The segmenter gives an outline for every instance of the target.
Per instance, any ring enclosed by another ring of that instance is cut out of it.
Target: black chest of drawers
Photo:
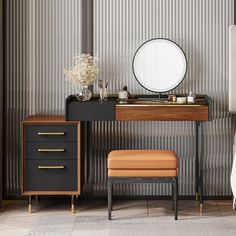
[[[80,122],[66,122],[64,117],[33,116],[28,118],[22,122],[22,194],[30,196],[29,203],[29,211],[31,211],[31,195],[71,195],[73,200],[74,195],[80,195]]]

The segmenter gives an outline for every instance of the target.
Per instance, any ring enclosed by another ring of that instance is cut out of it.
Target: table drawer
[[[77,175],[77,161],[73,160],[67,161],[69,160],[27,160],[25,164],[24,188],[25,191],[77,191],[78,178]]]
[[[45,125],[38,124],[36,125],[24,125],[25,133],[25,138],[26,142],[37,141],[45,142],[54,141],[69,142],[78,140],[77,139],[77,126],[76,124],[60,125],[56,124],[58,125],[51,124]]]
[[[77,159],[77,143],[75,142],[64,143],[60,142],[32,142],[27,144],[25,147],[25,158],[28,159],[40,159],[38,160],[45,159],[72,159]]]

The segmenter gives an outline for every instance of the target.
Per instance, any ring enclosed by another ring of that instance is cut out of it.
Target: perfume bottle
[[[187,98],[187,102],[190,103],[194,103],[195,101],[195,95],[193,95],[192,91],[190,91],[188,97]]]

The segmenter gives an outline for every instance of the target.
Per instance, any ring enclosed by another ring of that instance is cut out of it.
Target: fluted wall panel
[[[94,54],[100,56],[101,78],[109,81],[109,90],[113,93],[119,92],[125,84],[133,94],[150,94],[137,83],[132,72],[132,59],[135,52],[142,43],[152,38],[168,38],[179,44],[185,52],[188,60],[188,70],[187,75],[183,83],[170,93],[178,93],[187,94],[191,89],[194,93],[208,94],[213,100],[213,122],[203,123],[203,135],[204,151],[203,155],[204,181],[205,195],[231,195],[229,179],[232,161],[232,146],[233,134],[232,119],[228,111],[228,26],[234,22],[233,1],[215,0],[128,0],[94,0]],[[105,194],[106,180],[104,170],[100,168],[106,163],[106,154],[109,150],[118,148],[139,149],[172,149],[176,151],[180,159],[179,175],[180,179],[180,195],[194,195],[194,178],[195,172],[194,168],[195,154],[194,138],[195,130],[194,123],[180,122],[127,122],[111,124],[94,123],[92,129],[94,142],[92,150],[97,164],[96,167],[98,174],[95,181],[99,183],[101,194]],[[134,185],[130,186],[122,185],[115,190],[117,194],[139,195],[170,194],[169,186],[162,186],[149,185],[144,186]],[[106,145],[103,149],[101,143]],[[100,143],[95,142],[100,139]]]
[[[234,5],[232,0],[101,0],[93,0],[93,53],[100,58],[99,64],[101,71],[99,78],[109,81],[109,92],[114,94],[121,90],[123,85],[127,85],[131,93],[142,94],[150,94],[139,85],[134,78],[132,71],[132,60],[135,50],[145,41],[151,38],[162,37],[171,39],[179,44],[186,53],[189,66],[187,76],[183,83],[170,93],[187,93],[191,90],[196,93],[208,94],[213,100],[213,121],[203,124],[204,154],[203,152],[205,195],[231,195],[229,181],[232,159],[232,149],[233,131],[232,118],[228,112],[228,26],[233,23]],[[68,94],[75,93],[75,89],[64,83],[63,68],[71,65],[74,54],[81,51],[81,38],[82,34],[81,19],[81,0],[7,0],[6,5],[6,38],[5,129],[5,150],[4,165],[5,187],[4,191],[6,196],[15,196],[20,194],[20,121],[28,115],[35,114],[45,115],[50,114],[54,115],[64,114],[64,108],[65,98]],[[112,149],[174,149],[180,158],[180,195],[194,195],[195,129],[194,123],[190,122],[93,122],[90,127],[89,136],[89,157],[84,161],[94,168],[86,179],[84,194],[96,196],[106,196],[106,163],[107,153]],[[170,185],[117,185],[115,191],[116,195],[166,195],[170,193]]]
[[[81,52],[81,0],[7,0],[6,4],[6,53],[5,58],[6,62],[5,105],[5,150],[4,165],[5,185],[4,194],[8,196],[20,195],[20,147],[21,143],[20,134],[20,121],[29,115],[59,115],[64,114],[65,104],[65,99],[68,95],[75,92],[75,88],[71,88],[68,83],[64,81],[63,68],[72,66],[72,59],[75,54]]]

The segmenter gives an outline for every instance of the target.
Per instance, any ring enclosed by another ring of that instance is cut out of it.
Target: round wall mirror
[[[183,80],[186,74],[187,70],[187,62],[186,57],[182,49],[174,42],[170,40],[166,39],[161,39],[157,38],[148,41],[141,45],[136,52],[133,59],[133,71],[136,79],[144,88],[149,90],[153,92],[161,93],[169,91],[173,89],[179,85]]]

